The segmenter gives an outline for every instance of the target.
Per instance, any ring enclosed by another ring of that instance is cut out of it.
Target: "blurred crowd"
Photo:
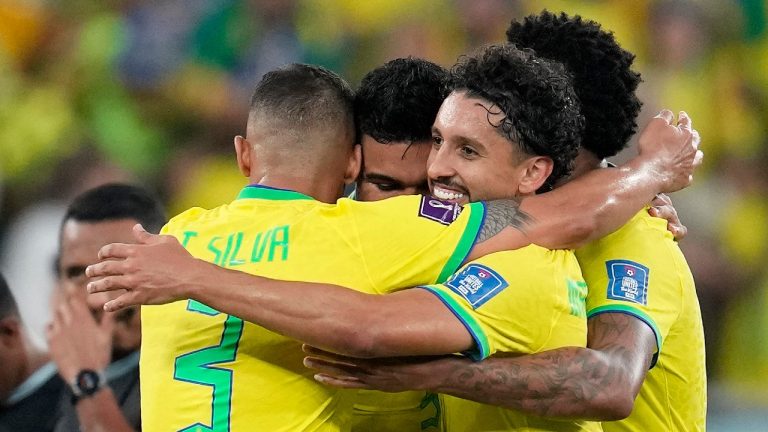
[[[171,215],[194,205],[211,207],[231,200],[245,181],[233,165],[232,136],[242,132],[251,88],[266,71],[292,61],[320,64],[340,73],[354,85],[367,71],[394,57],[413,55],[450,67],[459,55],[486,43],[501,42],[510,20],[545,8],[594,19],[613,32],[625,48],[637,54],[636,67],[645,79],[639,90],[644,106],[640,126],[662,108],[688,111],[701,135],[706,160],[692,187],[671,197],[690,233],[681,243],[696,278],[707,337],[711,414],[744,409],[768,410],[768,267],[763,265],[768,257],[768,1],[762,0],[519,0],[67,0],[1,0],[0,11],[0,266],[15,294],[21,312],[42,347],[44,325],[51,319],[47,300],[54,284],[53,265],[61,220],[68,200],[88,188],[110,181],[133,181],[159,192]]]

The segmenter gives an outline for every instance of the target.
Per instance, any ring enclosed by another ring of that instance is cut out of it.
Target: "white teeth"
[[[463,198],[464,194],[452,192],[438,187],[434,187],[433,194],[436,198],[443,200],[457,200]]]

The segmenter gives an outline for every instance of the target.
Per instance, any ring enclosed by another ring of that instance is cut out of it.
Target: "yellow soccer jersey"
[[[194,256],[228,268],[281,279],[330,283],[382,294],[392,288],[432,283],[454,272],[469,252],[484,218],[484,204],[461,207],[422,196],[401,197],[375,203],[361,203],[344,199],[334,205],[321,203],[296,192],[249,185],[233,203],[210,210],[192,209],[174,218],[162,232],[176,236]],[[181,301],[167,305],[142,307],[142,341],[141,373],[143,430],[150,431],[328,431],[345,430],[353,393],[321,386],[312,379],[312,372],[304,367],[299,343],[232,316],[226,315],[195,301]]]
[[[587,301],[588,318],[606,312],[626,313],[639,318],[652,328],[656,336],[658,350],[654,359],[655,364],[649,372],[636,400],[633,412],[623,421],[602,423],[605,431],[641,431],[704,430],[706,410],[706,385],[704,340],[701,316],[693,278],[683,255],[666,228],[666,220],[651,217],[644,209],[615,233],[576,251],[585,278],[590,288]]]
[[[533,245],[521,249],[488,255],[468,264],[443,284],[424,287],[439,297],[465,326],[475,339],[476,349],[465,354],[479,361],[493,354],[529,354],[567,346],[585,346],[587,336],[585,302],[587,291],[574,253],[562,250],[553,251]],[[443,396],[445,430],[449,432],[465,432],[515,430],[600,431],[599,423],[580,421],[560,421],[528,415],[515,411],[469,401],[449,396]]]
[[[421,391],[413,391],[397,393],[388,393],[376,391],[360,390],[357,395],[352,413],[351,432],[438,432],[442,430],[442,408],[438,394]]]

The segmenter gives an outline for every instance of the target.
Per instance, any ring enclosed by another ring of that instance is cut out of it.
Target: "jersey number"
[[[180,429],[180,432],[229,432],[232,403],[232,391],[233,371],[215,365],[234,361],[243,329],[243,321],[236,317],[228,315],[224,323],[224,328],[219,344],[182,355],[176,358],[174,370],[174,379],[194,384],[212,387],[211,415],[210,424],[206,425],[199,422]],[[191,299],[188,303],[187,310],[213,317],[219,315],[218,311]]]

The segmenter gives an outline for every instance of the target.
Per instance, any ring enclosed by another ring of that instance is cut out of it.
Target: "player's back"
[[[704,430],[706,413],[706,384],[703,329],[699,305],[693,279],[684,256],[666,228],[667,221],[652,217],[643,210],[616,232],[577,251],[577,255],[590,290],[587,302],[588,316],[607,312],[626,313],[641,319],[652,328],[656,336],[659,351],[654,358],[655,364],[649,371],[636,400],[633,412],[623,421],[602,423],[605,431],[692,430]]]
[[[249,186],[234,203],[208,211],[194,209],[177,216],[164,229],[164,233],[175,235],[193,255],[221,266],[275,278],[331,283],[380,294],[390,287],[401,287],[434,282],[443,271],[454,271],[454,255],[464,257],[472,243],[460,247],[462,237],[476,236],[462,224],[482,217],[482,209],[473,216],[471,207],[453,225],[418,217],[424,198],[413,197],[391,200],[387,206],[391,211],[345,200],[337,205],[322,204],[296,192]],[[225,315],[194,301],[184,301],[162,306],[143,307],[143,337],[141,367],[142,413],[145,430],[274,431],[345,430],[352,393],[324,387],[312,380],[312,372],[302,365],[303,354],[299,343],[232,316]],[[402,226],[382,228],[382,221],[407,215],[418,220],[404,220]]]

